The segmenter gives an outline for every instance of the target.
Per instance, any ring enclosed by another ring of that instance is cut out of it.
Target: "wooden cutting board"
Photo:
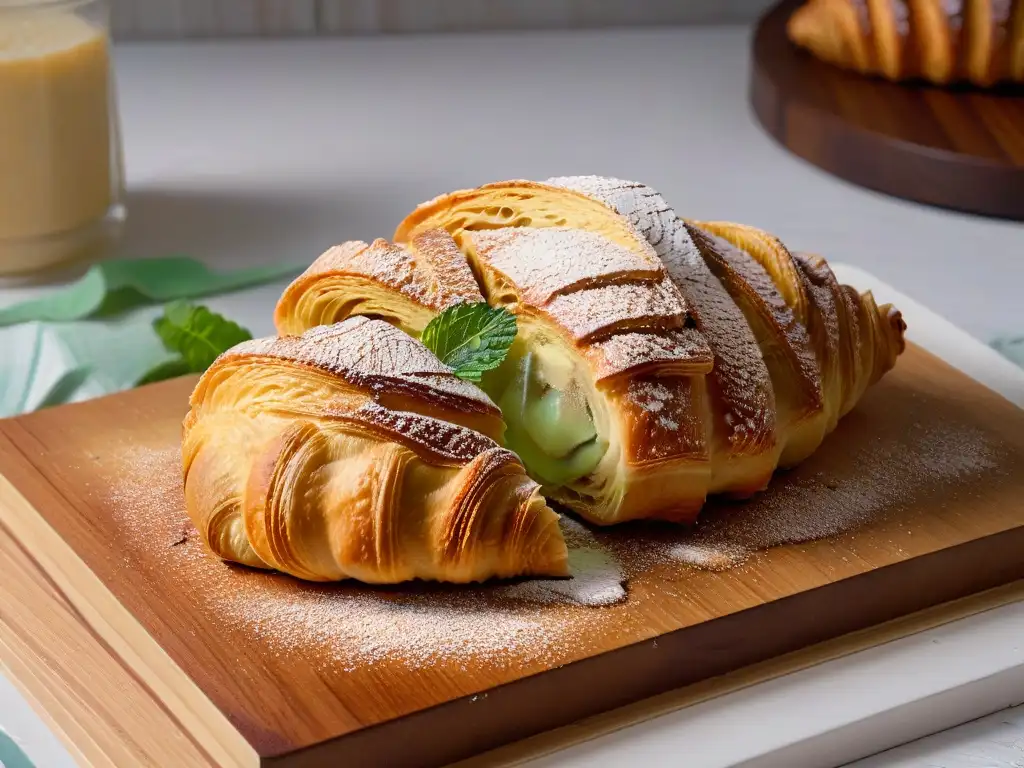
[[[438,765],[669,690],[1024,577],[1024,412],[925,352],[912,346],[889,376],[875,387],[806,465],[777,477],[769,491],[749,503],[713,503],[694,532],[649,525],[577,536],[574,582],[494,585],[482,588],[318,586],[222,564],[205,554],[182,513],[177,445],[191,380],[176,381],[0,423],[0,521],[19,545],[10,557],[40,571],[65,600],[51,612],[76,612],[155,701],[120,719],[126,740],[151,740],[157,709],[181,725],[185,752],[220,765]],[[103,663],[97,656],[62,670],[76,687]],[[26,664],[10,671],[19,679],[41,674]],[[824,534],[827,538],[762,548],[766,545]],[[31,589],[24,590],[20,611],[31,614]],[[1,645],[22,642],[5,627]],[[65,643],[56,632],[46,642]]]

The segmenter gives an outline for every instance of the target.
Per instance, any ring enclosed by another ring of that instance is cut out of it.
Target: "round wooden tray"
[[[1024,220],[1024,88],[1016,87],[988,91],[920,85],[898,85],[848,72],[821,62],[790,43],[786,35],[786,21],[802,0],[785,0],[762,18],[754,40],[751,97],[754,111],[764,128],[791,152],[835,175],[859,185],[902,198],[978,214]]]

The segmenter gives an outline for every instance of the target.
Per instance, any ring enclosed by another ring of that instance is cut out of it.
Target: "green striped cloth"
[[[78,281],[26,301],[0,307],[0,417],[7,417],[66,402],[79,401],[131,388],[149,369],[172,358],[152,328],[152,321],[161,314],[165,301],[203,299],[217,305],[226,294],[266,284],[274,297],[303,266],[283,264],[217,273],[191,258],[172,258],[110,261],[96,266]],[[267,303],[268,325],[274,299],[260,295],[259,300]]]

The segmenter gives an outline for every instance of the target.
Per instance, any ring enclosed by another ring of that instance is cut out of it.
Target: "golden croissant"
[[[383,321],[356,316],[339,324],[315,328],[300,336],[245,342],[222,355],[201,378],[193,393],[182,436],[186,507],[203,540],[220,558],[260,568],[272,568],[312,582],[352,578],[371,583],[394,583],[417,578],[455,582],[528,575],[567,576],[567,552],[556,513],[549,508],[517,456],[499,445],[504,428],[497,408],[479,388],[458,378],[416,339]]]
[[[791,16],[787,30],[790,39],[824,61],[865,74],[879,75],[894,81],[923,79],[938,84],[966,81],[985,88],[1005,81],[1024,82],[1024,0],[810,0]]]
[[[765,488],[776,468],[794,466],[812,453],[869,386],[890,369],[903,349],[904,324],[898,311],[837,282],[823,258],[791,253],[775,237],[749,226],[681,220],[656,191],[639,184],[601,177],[573,177],[544,182],[509,181],[444,195],[419,207],[398,226],[394,242],[349,243],[330,249],[283,293],[275,314],[279,333],[292,334],[361,314],[383,319],[411,334],[419,334],[433,315],[455,302],[484,300],[514,312],[520,332],[503,365],[483,376],[481,387],[501,409],[507,428],[503,438],[548,495],[592,523],[606,525],[633,519],[693,520],[711,492],[745,497]]]

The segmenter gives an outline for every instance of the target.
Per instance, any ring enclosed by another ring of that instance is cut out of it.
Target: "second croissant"
[[[969,82],[980,87],[989,87],[1002,82],[1024,82],[1024,0],[809,0],[794,13],[787,24],[790,40],[825,61],[863,74],[878,75],[894,81],[923,80],[942,85],[957,82]]]

